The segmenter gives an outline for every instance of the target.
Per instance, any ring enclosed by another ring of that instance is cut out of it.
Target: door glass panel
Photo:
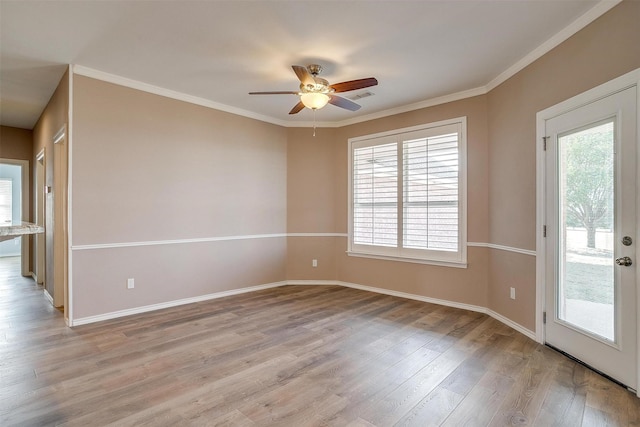
[[[609,341],[615,341],[615,300],[616,289],[614,275],[614,179],[614,121],[612,119],[561,135],[558,140],[559,158],[559,244],[559,278],[556,298],[558,318],[585,332],[596,335]]]

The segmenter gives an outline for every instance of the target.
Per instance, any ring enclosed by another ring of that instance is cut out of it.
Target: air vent
[[[359,93],[349,96],[348,99],[353,100],[360,100],[360,99],[369,97],[374,95],[375,94],[369,91],[365,91],[360,93]]]

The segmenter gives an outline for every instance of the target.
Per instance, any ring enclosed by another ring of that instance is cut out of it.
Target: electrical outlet
[[[134,278],[128,278],[127,281],[127,289],[134,289]]]
[[[313,259],[312,262],[312,267],[316,267],[318,266],[318,262],[317,259]]]
[[[514,287],[510,287],[510,298],[514,300],[516,299],[516,294],[515,289]]]

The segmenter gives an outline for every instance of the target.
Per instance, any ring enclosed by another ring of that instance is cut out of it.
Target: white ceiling
[[[380,84],[369,89],[375,95],[357,101],[363,107],[355,113],[329,105],[315,114],[319,124],[346,123],[425,105],[435,98],[459,93],[474,94],[492,87],[614,5],[620,0],[599,0],[349,1],[240,1],[16,1],[0,0],[0,124],[32,129],[69,63],[193,96],[246,115],[289,126],[307,125],[313,118],[313,112],[306,109],[294,116],[287,113],[297,101],[295,95],[249,96],[248,91],[297,91],[299,82],[289,66],[319,63],[326,69],[321,75],[332,83],[374,76]],[[364,90],[343,94],[354,95]]]

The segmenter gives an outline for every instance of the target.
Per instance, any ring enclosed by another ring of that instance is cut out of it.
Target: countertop
[[[33,223],[26,222],[22,222],[16,224],[16,223],[9,225],[0,225],[0,241],[8,240],[23,235],[43,233],[44,231],[44,227],[37,225]]]

